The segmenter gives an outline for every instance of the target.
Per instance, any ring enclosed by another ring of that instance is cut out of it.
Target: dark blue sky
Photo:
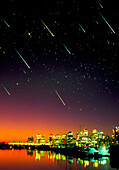
[[[119,108],[119,70],[118,57],[119,53],[118,49],[119,33],[119,26],[118,22],[119,14],[116,4],[100,1],[69,1],[42,1],[35,3],[31,1],[25,4],[20,1],[11,0],[6,4],[2,3],[0,13],[0,85],[0,97],[1,119],[5,113],[6,115],[7,122],[11,127],[18,122],[19,126],[23,126],[20,121],[22,116],[26,122],[26,128],[30,126],[35,126],[38,120],[43,123],[47,130],[48,130],[50,126],[53,131],[53,123],[56,127],[57,131],[72,129],[76,132],[82,124],[82,128],[86,128],[90,129],[95,128],[111,133],[111,129],[118,124],[119,116],[118,112]],[[14,117],[13,121],[9,122],[9,117]],[[52,124],[47,126],[49,119]],[[26,121],[29,114],[29,122]],[[35,128],[40,129],[40,125]],[[56,91],[58,92],[59,96],[57,95]],[[11,111],[8,110],[10,106]]]

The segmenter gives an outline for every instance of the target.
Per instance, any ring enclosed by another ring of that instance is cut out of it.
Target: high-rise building
[[[71,140],[73,139],[73,132],[71,131],[69,131],[67,135],[68,139]]]
[[[105,137],[103,132],[101,131],[102,132],[98,132],[98,134],[97,138],[98,136],[97,141],[97,146],[100,147],[101,145],[101,147],[105,146],[104,137]]]
[[[79,140],[83,135],[83,131],[78,132],[76,134],[77,140]]]
[[[80,138],[81,137],[80,132],[76,132],[76,139],[79,140]]]
[[[97,129],[92,129],[92,134],[97,134]]]
[[[95,147],[96,145],[97,147],[98,134],[97,129],[93,129],[92,131],[91,138],[91,146]]]
[[[34,138],[32,137],[28,137],[27,143],[34,143]]]
[[[40,140],[40,144],[45,144],[45,136],[42,136]]]
[[[83,136],[88,137],[88,129],[84,129],[83,132]]]
[[[63,144],[66,144],[67,142],[67,134],[62,134],[62,140],[61,140]]]
[[[114,138],[114,142],[115,144],[119,144],[119,126],[115,127],[113,130]]]
[[[41,139],[41,134],[36,134],[36,144],[39,144]]]
[[[53,135],[51,133],[50,136],[48,137],[47,144],[48,142],[50,146],[51,145],[53,144]]]
[[[59,145],[61,140],[61,137],[58,133],[55,137],[55,144],[58,145]]]
[[[73,132],[71,131],[69,131],[67,135],[67,146],[70,147],[74,147],[75,143],[76,145],[76,140],[73,136]]]
[[[76,145],[80,147],[83,145],[84,146],[89,144],[88,130],[89,129],[84,129],[81,131],[76,133]]]
[[[101,131],[102,132],[98,132],[98,139],[103,139],[104,135],[105,134]]]
[[[66,139],[67,138],[67,134],[62,134],[62,139]]]

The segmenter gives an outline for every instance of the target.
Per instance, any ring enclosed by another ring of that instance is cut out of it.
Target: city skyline
[[[0,138],[0,142],[6,142],[4,143],[13,142],[25,142],[29,139],[27,138],[33,138],[36,142],[37,135],[41,135],[40,136],[45,138],[45,140],[46,142],[51,135],[54,139],[57,135],[60,136],[66,135],[67,136],[70,132],[76,140],[77,136],[78,132],[79,133],[83,135],[81,136],[85,136],[85,135],[82,134],[85,133],[87,134],[86,136],[91,137],[89,136],[92,135],[95,131],[95,133],[100,134],[100,133],[104,135],[102,136],[107,136],[112,137],[114,135],[114,131],[112,131],[116,128],[118,128],[119,130],[119,126],[114,127],[111,131],[113,132],[109,134],[108,132],[106,133],[103,132],[105,131],[98,131],[96,128],[94,129],[89,130],[85,128],[83,129],[82,130],[80,125],[80,130],[74,131],[70,130],[62,132],[60,131],[55,131],[54,133],[50,132],[47,130],[46,132],[36,131],[31,131],[29,134],[29,129],[27,132],[26,130],[24,134],[22,130],[21,133],[18,133],[20,131],[16,130],[16,131],[14,130],[10,133],[11,129],[7,134],[9,134],[11,135],[12,134],[13,138],[10,138],[8,137],[9,135],[7,137],[5,140],[1,139]],[[16,135],[17,134],[19,135],[19,137]],[[4,133],[4,130],[3,131]]]
[[[38,133],[44,134],[46,136],[51,133],[55,134],[60,133],[65,133],[71,130],[75,133],[81,129],[87,128],[91,133],[91,129],[96,129],[110,135],[112,134],[112,129],[116,126],[118,126],[119,114],[119,66],[118,59],[119,51],[118,47],[119,33],[119,26],[118,22],[119,14],[117,7],[119,5],[100,1],[82,1],[72,0],[69,2],[55,0],[49,3],[47,0],[35,3],[31,0],[30,3],[25,3],[14,0],[9,0],[6,4],[2,3],[0,9],[0,121],[0,141],[15,140],[26,140],[28,136],[33,136]]]

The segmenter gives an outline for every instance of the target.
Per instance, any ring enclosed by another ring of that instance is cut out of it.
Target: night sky
[[[38,133],[48,136],[51,132],[55,135],[58,133],[67,133],[70,129],[75,133],[81,129],[86,128],[90,131],[96,127],[98,131],[102,131],[106,134],[112,134],[112,129],[119,124],[119,66],[118,60],[119,56],[119,17],[118,4],[112,2],[100,0],[70,0],[72,1],[61,0],[47,1],[49,0],[37,1],[24,1],[11,0],[1,2],[0,9],[0,141],[15,140],[27,140],[27,136],[34,136]]]

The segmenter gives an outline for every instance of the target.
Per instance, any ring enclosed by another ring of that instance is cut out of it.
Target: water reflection
[[[80,168],[81,167],[87,168],[88,167],[93,168],[97,168],[101,166],[103,166],[103,169],[106,164],[106,169],[108,165],[110,168],[110,158],[108,157],[97,158],[99,159],[97,160],[93,158],[82,159],[80,158],[75,158],[68,156],[63,155],[59,153],[56,153],[52,151],[41,151],[35,150],[35,160],[39,160],[40,162],[41,158],[47,159],[48,158],[50,163],[54,162],[59,163],[56,161],[61,161],[62,163],[65,162],[69,164],[74,164],[74,166],[78,167],[78,164]],[[27,154],[29,155],[29,154],[33,156],[33,154],[30,154],[34,152],[30,151],[27,150]]]
[[[25,150],[27,151],[27,155],[33,156],[33,150]]]
[[[103,170],[110,169],[114,169],[110,167],[110,157],[104,157],[96,159],[87,157],[88,158],[83,159],[79,158],[75,158],[51,151],[47,151],[31,150],[30,149],[24,150],[25,149],[21,150],[13,149],[11,150],[0,150],[0,169],[9,170],[27,170],[25,169],[31,170],[40,169],[47,170],[51,169],[52,170],[70,170],[84,169],[86,168],[91,169],[95,169],[99,170],[99,169]],[[113,167],[115,166],[115,163],[112,163]]]

